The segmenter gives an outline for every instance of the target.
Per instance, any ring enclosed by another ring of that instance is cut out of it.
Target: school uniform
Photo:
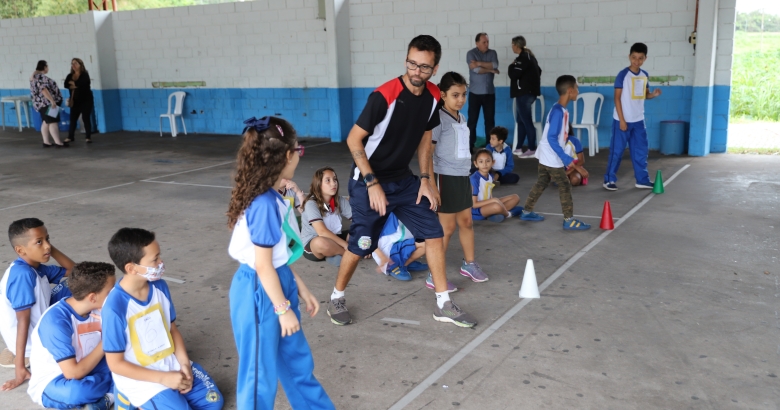
[[[239,218],[234,228],[228,251],[231,257],[241,264],[233,278],[229,295],[232,326],[239,357],[237,387],[237,408],[242,409],[273,409],[277,388],[277,382],[281,382],[292,409],[336,409],[329,397],[313,374],[314,364],[310,348],[302,330],[282,339],[278,316],[274,313],[273,303],[261,285],[255,267],[255,247],[272,248],[272,263],[277,272],[284,296],[290,303],[290,311],[300,319],[298,288],[293,274],[288,265],[298,259],[303,252],[299,233],[292,210],[279,194],[271,189],[257,196]],[[291,241],[295,242],[292,249],[287,246]]]
[[[138,300],[124,290],[118,282],[108,295],[101,312],[103,336],[103,348],[106,353],[123,353],[125,361],[151,370],[163,372],[180,371],[181,366],[174,354],[175,348],[170,329],[176,318],[176,311],[166,282],[161,279],[148,282],[149,289],[147,300]],[[193,378],[193,384],[190,392],[182,394],[161,384],[137,380],[111,372],[116,386],[116,404],[118,409],[127,409],[131,406],[147,409],[222,409],[223,397],[216,385],[199,364],[190,362]]]
[[[29,309],[31,314],[25,357],[30,357],[32,346],[30,335],[44,313],[50,305],[60,300],[71,296],[65,277],[67,270],[63,267],[41,264],[35,269],[21,258],[17,258],[9,267],[0,281],[0,332],[8,349],[16,356],[17,321],[16,312]],[[53,283],[57,285],[53,288],[49,285]]]
[[[436,181],[436,185],[440,191],[441,205],[438,211],[442,213],[456,213],[470,208],[472,204],[470,192],[469,173],[471,165],[470,140],[470,131],[462,114],[458,113],[457,118],[453,116],[442,107],[438,112],[441,123],[432,130],[432,141],[434,145],[433,162]]]
[[[612,140],[611,138],[607,169],[604,178],[604,183],[617,182],[617,174],[626,145],[628,145],[636,183],[642,185],[651,185],[647,169],[648,141],[644,116],[644,104],[649,83],[649,74],[644,70],[640,69],[638,73],[633,73],[628,66],[619,72],[614,85],[615,89],[622,89],[620,101],[621,101],[623,117],[628,126],[625,132],[620,129],[620,120],[616,108],[613,109]]]
[[[500,176],[498,181],[502,184],[516,184],[519,180],[519,175],[512,172],[514,168],[513,155],[510,147],[504,142],[500,150],[496,150],[492,145],[488,144],[486,148],[491,154],[493,158],[493,162],[492,172],[497,172]]]
[[[415,240],[412,234],[398,219],[394,214],[390,213],[381,233],[378,241],[377,248],[387,257],[393,262],[393,269],[403,267],[412,254],[416,250]],[[372,253],[372,257],[380,267],[383,273],[389,275],[388,268],[389,262],[382,265],[382,261],[376,253]]]
[[[477,196],[477,201],[483,201],[492,198],[492,191],[495,186],[492,175],[484,176],[477,171],[470,176],[470,182],[472,189],[472,196]],[[472,208],[472,216],[473,220],[482,220],[486,219],[481,213],[479,208]]]
[[[74,357],[77,363],[92,352],[101,341],[101,321],[88,314],[84,316],[78,314],[64,299],[50,306],[41,318],[31,335],[32,343],[32,353],[30,357],[31,375],[27,392],[35,403],[47,408],[67,409],[78,408],[84,405],[97,402],[114,389],[111,374],[104,357],[87,375],[80,379],[65,379],[59,363]]]
[[[320,259],[313,255],[310,246],[311,241],[319,235],[311,224],[315,222],[322,222],[329,231],[345,240],[348,234],[342,231],[343,227],[342,218],[352,219],[352,210],[348,199],[344,197],[331,198],[331,203],[325,204],[326,210],[324,215],[314,199],[306,200],[301,217],[301,238],[304,245],[304,258],[314,261],[323,261],[325,258]]]

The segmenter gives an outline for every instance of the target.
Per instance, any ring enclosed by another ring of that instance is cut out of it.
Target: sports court
[[[375,272],[373,261],[361,262],[347,292],[354,325],[338,327],[331,324],[323,310],[337,271],[329,264],[301,260],[292,265],[322,302],[319,315],[301,321],[316,362],[315,373],[339,409],[680,408],[775,408],[780,400],[778,346],[780,279],[778,269],[777,200],[780,188],[773,176],[780,163],[778,156],[713,155],[701,158],[652,155],[648,164],[652,174],[661,169],[666,182],[664,195],[629,188],[608,194],[597,184],[574,188],[575,214],[595,224],[589,232],[568,233],[560,230],[558,196],[550,188],[535,209],[549,216],[546,222],[533,224],[512,219],[501,224],[475,223],[478,258],[491,280],[478,285],[456,274],[462,251],[455,240],[448,251],[448,278],[462,289],[453,296],[480,321],[472,331],[436,322],[430,317],[434,302],[420,272],[409,282],[399,282]],[[124,132],[96,136],[95,144],[75,143],[68,149],[40,150],[40,135],[31,130],[0,132],[0,214],[4,223],[32,215],[45,221],[54,244],[75,260],[110,261],[105,246],[111,234],[125,225],[155,230],[163,250],[166,274],[190,356],[210,372],[225,395],[227,408],[235,408],[234,388],[237,358],[228,315],[227,292],[236,265],[226,252],[229,236],[225,214],[229,197],[234,156],[240,139],[236,136],[198,135],[160,138],[157,134]],[[344,182],[351,162],[346,144],[302,137],[306,150],[294,179],[305,190],[316,167],[332,165]],[[517,295],[528,258],[533,258],[542,295],[538,300],[521,300]],[[527,194],[533,182],[534,161],[518,161],[519,185],[497,187],[497,194]],[[1,394],[4,409],[33,409],[25,387]],[[603,232],[598,226],[604,199],[610,200],[617,229]],[[0,262],[5,266],[14,259],[9,243],[1,241]],[[593,170],[604,169],[607,150],[602,150],[588,165]],[[11,379],[13,370],[0,368],[0,379]],[[277,408],[289,408],[286,399],[277,397]],[[629,177],[630,167],[622,167],[619,177]]]

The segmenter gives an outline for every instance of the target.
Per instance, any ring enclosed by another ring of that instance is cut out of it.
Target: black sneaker
[[[346,325],[352,323],[351,317],[345,304],[346,302],[344,297],[336,299],[331,299],[329,303],[328,307],[326,311],[330,317],[332,323],[341,326]]]
[[[436,306],[433,315],[433,317],[436,321],[452,323],[460,327],[472,328],[478,323],[475,318],[465,312],[451,301],[446,301],[442,309],[439,309],[438,304]]]
[[[618,188],[615,182],[609,181],[611,182],[605,182],[603,183],[603,187],[607,190],[611,191],[615,191],[619,189]]]

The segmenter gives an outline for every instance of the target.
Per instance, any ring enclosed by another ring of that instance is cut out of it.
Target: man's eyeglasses
[[[293,150],[298,152],[300,157],[302,157],[304,154],[305,149],[303,145],[299,145],[298,147],[294,148],[295,149]]]
[[[413,71],[417,70],[419,68],[422,74],[431,74],[433,71],[434,67],[432,67],[428,65],[420,65],[412,61],[408,60],[406,62],[406,66],[408,70]]]

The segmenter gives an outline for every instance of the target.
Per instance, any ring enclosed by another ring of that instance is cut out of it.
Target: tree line
[[[765,14],[761,11],[756,10],[749,13],[739,12],[737,14],[735,25],[736,31],[753,32],[780,32],[780,16],[768,14]]]
[[[38,17],[71,14],[80,14],[85,12],[89,9],[87,0],[0,0],[0,19],[4,19]],[[117,0],[117,5],[119,10],[132,10],[195,5],[222,3],[236,0]],[[95,0],[94,3],[101,5],[103,0]]]

